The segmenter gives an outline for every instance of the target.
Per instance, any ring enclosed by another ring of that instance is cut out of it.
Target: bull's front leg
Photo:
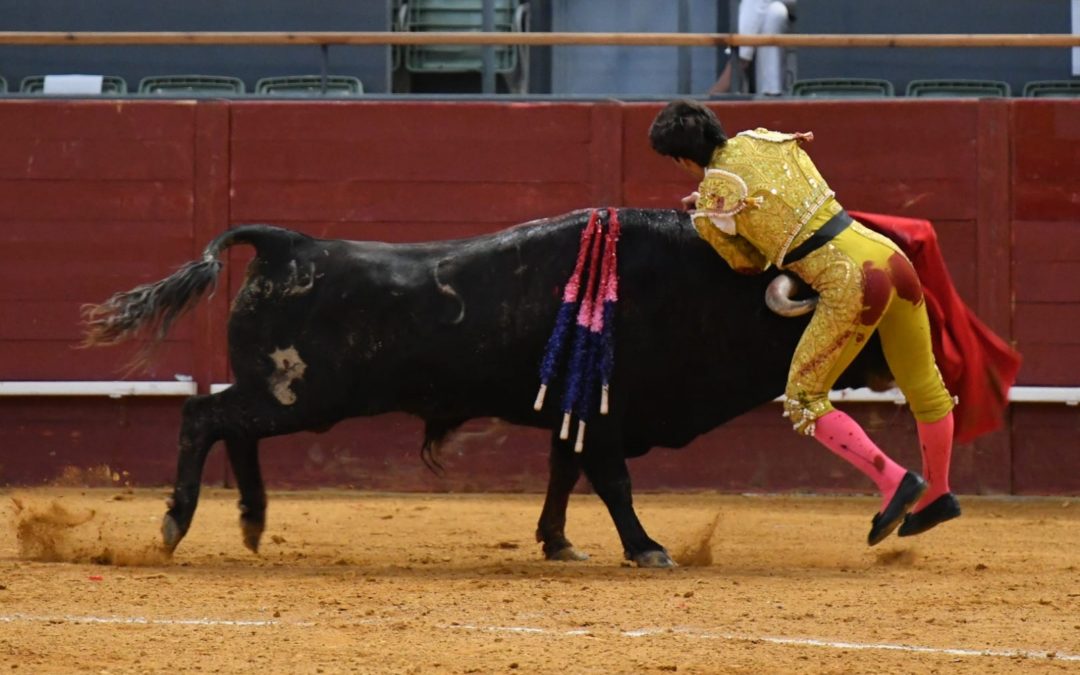
[[[632,504],[631,480],[624,457],[616,448],[598,444],[586,448],[582,460],[585,472],[594,489],[608,508],[622,542],[626,559],[634,561],[639,567],[674,567],[675,563],[668,554],[665,548],[650,538],[637,517]]]
[[[588,559],[588,555],[575,548],[565,535],[566,514],[570,495],[580,476],[581,470],[576,458],[566,444],[553,439],[549,460],[549,480],[545,501],[536,532],[536,541],[542,542],[545,558],[549,560],[566,561],[579,561]]]

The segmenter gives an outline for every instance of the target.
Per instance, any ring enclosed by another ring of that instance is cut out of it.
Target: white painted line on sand
[[[887,643],[867,643],[806,638],[799,638],[710,632],[691,628],[646,628],[616,631],[616,635],[634,639],[673,635],[692,638],[835,649],[892,651],[966,657],[991,657],[1020,658],[1080,662],[1080,655],[1057,651],[1045,651],[1005,648],[972,649]],[[255,627],[314,627],[316,622],[292,622],[273,619],[261,620],[194,618],[161,618],[78,615],[36,615],[16,613],[8,615],[0,615],[0,623],[16,623],[23,622],[46,623],[207,626]],[[568,637],[597,636],[599,631],[587,629],[557,630],[525,626],[486,626],[454,623],[450,624],[435,624],[440,629],[501,633],[563,636]],[[330,621],[327,625],[367,625],[386,622],[382,618],[353,621]]]
[[[669,635],[730,641],[763,643],[787,646],[800,646],[854,650],[877,650],[957,656],[971,656],[1021,658],[1069,661],[1080,661],[1080,655],[1061,652],[1017,649],[998,649],[994,648],[980,649],[937,647],[904,644],[834,641],[812,638],[795,638],[724,633],[715,633],[686,628],[645,628],[619,631],[619,635],[630,638],[640,638]],[[562,636],[595,636],[597,632],[579,629],[562,631],[531,627],[509,626],[480,626],[464,624],[442,624],[439,628],[490,632],[528,634],[544,634]]]

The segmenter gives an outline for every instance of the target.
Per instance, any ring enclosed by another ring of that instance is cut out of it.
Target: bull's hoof
[[[645,568],[672,568],[678,566],[664,550],[652,550],[637,555],[633,557],[634,562],[640,567]]]
[[[161,528],[163,547],[167,554],[171,555],[185,534],[171,515],[166,514],[163,520]]]
[[[240,521],[242,532],[244,545],[253,553],[257,555],[261,539],[264,529],[264,523],[251,521],[241,518]]]
[[[552,561],[561,561],[565,562],[580,561],[584,561],[589,559],[588,554],[582,552],[571,545],[545,555],[546,559]]]

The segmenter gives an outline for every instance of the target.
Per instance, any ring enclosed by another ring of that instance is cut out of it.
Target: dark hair
[[[649,130],[650,143],[654,150],[662,155],[678,158],[688,158],[703,167],[707,167],[716,148],[721,147],[726,143],[727,137],[721,124],[713,112],[702,104],[692,100],[680,99],[670,103],[656,116]]]

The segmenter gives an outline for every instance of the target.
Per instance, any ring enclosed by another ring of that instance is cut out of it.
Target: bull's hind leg
[[[182,415],[176,482],[162,526],[163,541],[166,548],[171,552],[187,533],[197,506],[205,460],[214,443],[224,439],[240,493],[241,522],[245,545],[253,550],[257,549],[265,520],[266,498],[257,456],[258,440],[266,436],[294,431],[300,428],[299,418],[292,412],[244,392],[238,384],[218,394],[192,397],[185,402]]]
[[[162,524],[163,544],[169,552],[173,551],[188,530],[198,502],[202,475],[206,458],[213,443],[223,437],[218,403],[222,394],[205,396],[194,396],[184,401],[179,442],[177,472],[173,494],[168,503],[168,509]]]
[[[339,411],[284,406],[264,390],[253,390],[238,383],[216,395],[191,397],[184,405],[181,429],[176,483],[162,527],[164,545],[169,551],[173,550],[187,533],[197,505],[203,469],[208,452],[216,441],[224,440],[240,493],[241,524],[245,546],[256,552],[264,527],[267,501],[257,454],[259,439],[303,430],[330,426],[341,418]]]
[[[623,455],[614,448],[597,445],[586,448],[582,458],[585,472],[594,489],[606,505],[613,520],[623,545],[626,559],[634,561],[639,567],[672,567],[676,565],[663,547],[649,537],[639,520],[633,507],[630,476]]]
[[[229,461],[236,479],[239,492],[240,523],[244,545],[254,553],[258,553],[259,544],[264,530],[267,500],[258,457],[258,441],[255,437],[244,435],[240,436],[230,435],[225,440]]]
[[[586,554],[576,549],[565,535],[566,514],[570,495],[580,476],[581,470],[576,458],[566,445],[555,441],[552,446],[549,458],[549,480],[546,497],[536,532],[536,540],[543,543],[543,550],[546,560],[577,561],[589,559]]]

